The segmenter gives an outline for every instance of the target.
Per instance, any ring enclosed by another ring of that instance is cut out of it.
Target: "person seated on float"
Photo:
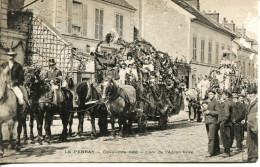
[[[148,79],[150,75],[150,73],[154,71],[154,67],[152,63],[151,62],[148,57],[145,57],[144,60],[144,62],[141,70],[143,74],[143,76],[144,82],[148,81]]]
[[[123,62],[122,67],[119,71],[119,77],[120,75],[119,84],[121,85],[125,85],[126,75],[127,71],[126,67],[126,63],[124,63]]]
[[[10,86],[11,88],[14,92],[18,100],[18,107],[20,108],[26,103],[28,106],[29,104],[27,92],[24,86],[23,87],[24,81],[24,70],[21,64],[17,62],[14,60],[17,55],[17,53],[12,50],[12,47],[9,52],[7,54],[8,61],[2,64],[5,66],[9,66],[10,70],[11,82]]]
[[[128,52],[127,55],[127,60],[125,62],[128,67],[130,65],[128,64],[133,64],[135,62],[133,58],[133,56],[131,52]]]
[[[46,81],[50,81],[52,93],[52,95],[51,99],[54,104],[57,105],[58,101],[57,103],[57,96],[58,94],[61,95],[61,90],[60,90],[62,78],[62,72],[57,68],[56,67],[56,61],[55,63],[54,59],[49,59],[49,69],[46,74]]]
[[[223,53],[223,54],[222,58],[220,62],[220,66],[223,66],[225,68],[230,68],[231,64],[230,60],[228,59],[229,53]]]

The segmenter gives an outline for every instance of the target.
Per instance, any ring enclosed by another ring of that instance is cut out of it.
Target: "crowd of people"
[[[216,93],[214,90],[207,91],[208,99],[202,102],[202,107],[204,115],[204,119],[208,136],[208,157],[216,156],[216,155],[220,154],[220,149],[219,132],[221,137],[224,149],[224,157],[229,157],[234,140],[236,140],[236,151],[243,151],[244,128],[246,124],[247,138],[248,160],[250,162],[255,162],[258,158],[258,146],[257,139],[258,141],[257,116],[257,108],[258,110],[257,101],[257,85],[250,85],[247,90],[247,97],[239,92],[228,90],[224,90],[221,96],[218,98],[215,97]]]

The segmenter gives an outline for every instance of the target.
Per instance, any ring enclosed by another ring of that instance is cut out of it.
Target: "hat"
[[[242,94],[238,94],[239,97],[245,97],[245,95],[241,93]]]
[[[247,90],[247,93],[250,94],[257,94],[257,86],[255,85],[250,85]]]
[[[18,54],[12,50],[14,49],[10,48],[8,53],[6,54],[9,56],[14,56]]]
[[[239,97],[238,94],[233,94],[232,97],[234,98],[238,98]]]
[[[49,59],[49,66],[51,66],[56,65],[55,61],[53,60],[55,59]]]
[[[228,89],[224,90],[223,89],[223,93],[227,93],[229,96],[232,96],[232,94],[230,90]]]
[[[214,94],[215,94],[217,93],[213,90],[212,89],[208,90],[208,93],[210,93],[210,92]]]
[[[202,104],[208,104],[208,101],[203,101]]]
[[[126,63],[122,63],[122,67],[123,65],[126,66],[128,65]]]

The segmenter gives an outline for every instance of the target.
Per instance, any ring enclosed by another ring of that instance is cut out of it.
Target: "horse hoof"
[[[21,147],[20,145],[16,145],[15,149],[18,153],[20,151]]]
[[[13,144],[9,144],[7,148],[8,150],[12,150],[15,149],[15,145]]]

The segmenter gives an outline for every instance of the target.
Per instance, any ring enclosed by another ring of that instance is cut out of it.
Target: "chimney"
[[[227,28],[233,32],[235,32],[235,25],[232,19],[230,23],[227,23],[229,22],[225,19],[227,18],[224,18],[223,21],[224,28],[225,26]]]
[[[185,0],[188,4],[192,6],[198,10],[200,10],[200,4],[199,0]]]
[[[209,9],[209,12],[204,14],[207,16],[212,20],[218,23],[219,23],[219,13],[215,13],[217,12],[215,10],[212,14],[211,12]]]

